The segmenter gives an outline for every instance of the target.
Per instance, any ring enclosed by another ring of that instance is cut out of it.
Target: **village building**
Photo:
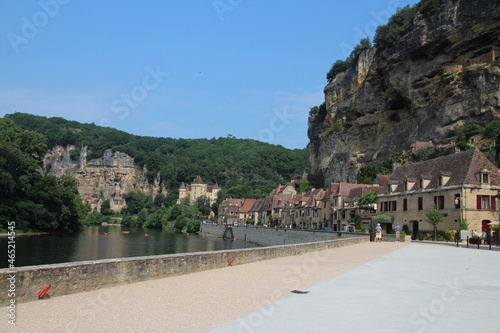
[[[265,223],[265,219],[263,211],[264,204],[264,200],[256,200],[249,212],[250,219],[254,221],[254,225],[260,224],[264,224]]]
[[[243,203],[243,200],[229,198],[222,201],[218,208],[218,224],[232,223],[237,222],[238,214],[241,207]]]
[[[209,199],[211,205],[217,201],[217,195],[221,188],[218,184],[212,185],[208,185],[204,183],[201,177],[197,176],[190,185],[186,185],[182,183],[179,189],[179,199],[177,200],[177,204],[181,203],[188,198],[191,205],[195,204],[196,200],[200,197],[205,197]]]
[[[496,208],[500,190],[500,170],[482,153],[477,149],[453,154],[426,161],[396,167],[388,181],[386,194],[381,194],[378,199],[379,214],[394,216],[394,222],[385,224],[385,230],[389,230],[397,223],[402,226],[407,225],[414,239],[417,235],[419,230],[431,231],[433,227],[427,220],[425,212],[428,208],[435,207],[442,211],[445,221],[437,225],[438,230],[459,230],[460,220],[466,220],[469,224],[470,229],[474,229],[480,232],[484,230],[489,231],[489,223],[499,219],[499,214]]]
[[[254,215],[250,212],[252,208],[255,204],[257,200],[255,199],[245,199],[242,204],[238,212],[237,219],[238,223],[241,224],[245,224],[250,220],[252,220],[252,215]]]

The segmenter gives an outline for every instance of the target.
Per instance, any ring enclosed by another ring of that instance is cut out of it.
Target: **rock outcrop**
[[[457,0],[449,3],[444,11],[429,18],[415,17],[413,31],[392,47],[384,50],[371,49],[362,53],[355,68],[339,74],[324,89],[327,114],[323,121],[318,121],[316,116],[310,116],[308,134],[310,141],[308,148],[313,173],[322,170],[326,181],[355,181],[357,172],[361,166],[370,163],[378,163],[406,149],[415,141],[431,141],[436,144],[445,143],[468,118],[483,125],[500,116],[500,78],[499,59],[500,11],[498,1],[484,0]]]
[[[87,160],[87,147],[84,146],[79,149],[70,145],[66,147],[57,146],[47,153],[44,160],[45,169],[48,170],[48,174],[58,176],[69,175],[74,176],[77,182],[79,193],[84,200],[89,203],[92,208],[99,211],[103,201],[109,200],[112,211],[118,211],[127,205],[122,196],[130,192],[138,191],[155,196],[159,193],[165,193],[165,189],[161,183],[159,173],[151,185],[145,176],[147,171],[145,167],[142,169],[135,165],[133,158],[126,154],[118,151],[106,150],[101,158]]]

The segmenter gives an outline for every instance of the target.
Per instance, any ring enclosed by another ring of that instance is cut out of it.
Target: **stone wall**
[[[6,306],[13,298],[9,294],[9,290],[14,290],[16,303],[37,300],[37,293],[49,284],[53,284],[48,294],[53,297],[110,287],[116,285],[148,280],[218,268],[227,267],[229,260],[235,260],[233,265],[242,264],[294,255],[300,252],[311,252],[361,243],[368,242],[370,237],[363,236],[311,243],[233,250],[150,256],[101,260],[49,265],[20,267],[15,272],[5,269],[0,269],[0,306]],[[13,276],[16,280],[10,280]]]
[[[261,246],[270,246],[296,244],[308,242],[315,242],[346,238],[359,237],[361,236],[368,237],[368,234],[341,232],[322,231],[286,229],[279,229],[259,227],[249,227],[241,226],[239,227],[232,227],[234,238],[245,241],[255,243]],[[201,232],[219,236],[223,235],[225,227],[220,225],[214,226],[205,224],[201,228]]]

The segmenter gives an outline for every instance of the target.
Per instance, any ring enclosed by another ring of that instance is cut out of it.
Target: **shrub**
[[[357,63],[362,52],[366,50],[371,49],[373,46],[369,38],[364,38],[357,44],[346,59],[347,60],[337,60],[332,66],[330,70],[326,76],[328,82],[330,83],[336,76],[338,74],[356,66]]]
[[[458,233],[457,230],[445,230],[445,238],[447,241],[451,240],[455,240],[456,238]]]
[[[319,133],[319,138],[323,138],[333,133],[335,134],[339,134],[343,132],[345,127],[344,126],[343,124],[339,123],[334,123],[332,126],[320,134]]]
[[[374,39],[375,46],[380,49],[384,49],[392,46],[399,41],[410,32],[413,26],[413,21],[416,15],[416,11],[414,7],[408,5],[398,9],[396,13],[391,17],[386,25],[382,25],[376,28],[376,33]]]
[[[469,224],[466,219],[462,220],[461,219],[459,226],[460,230],[468,230],[469,228]]]
[[[497,137],[500,133],[500,121],[496,120],[494,120],[489,123],[488,124],[484,130],[484,137],[488,139],[493,139]]]
[[[442,0],[421,0],[416,6],[416,10],[420,13],[421,13],[424,18],[427,18],[432,16],[443,11],[445,7],[445,5]]]

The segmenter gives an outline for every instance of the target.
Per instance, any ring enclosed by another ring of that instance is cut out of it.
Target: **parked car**
[[[347,225],[343,226],[343,227],[341,231],[344,232],[355,232],[355,226],[353,225]]]

